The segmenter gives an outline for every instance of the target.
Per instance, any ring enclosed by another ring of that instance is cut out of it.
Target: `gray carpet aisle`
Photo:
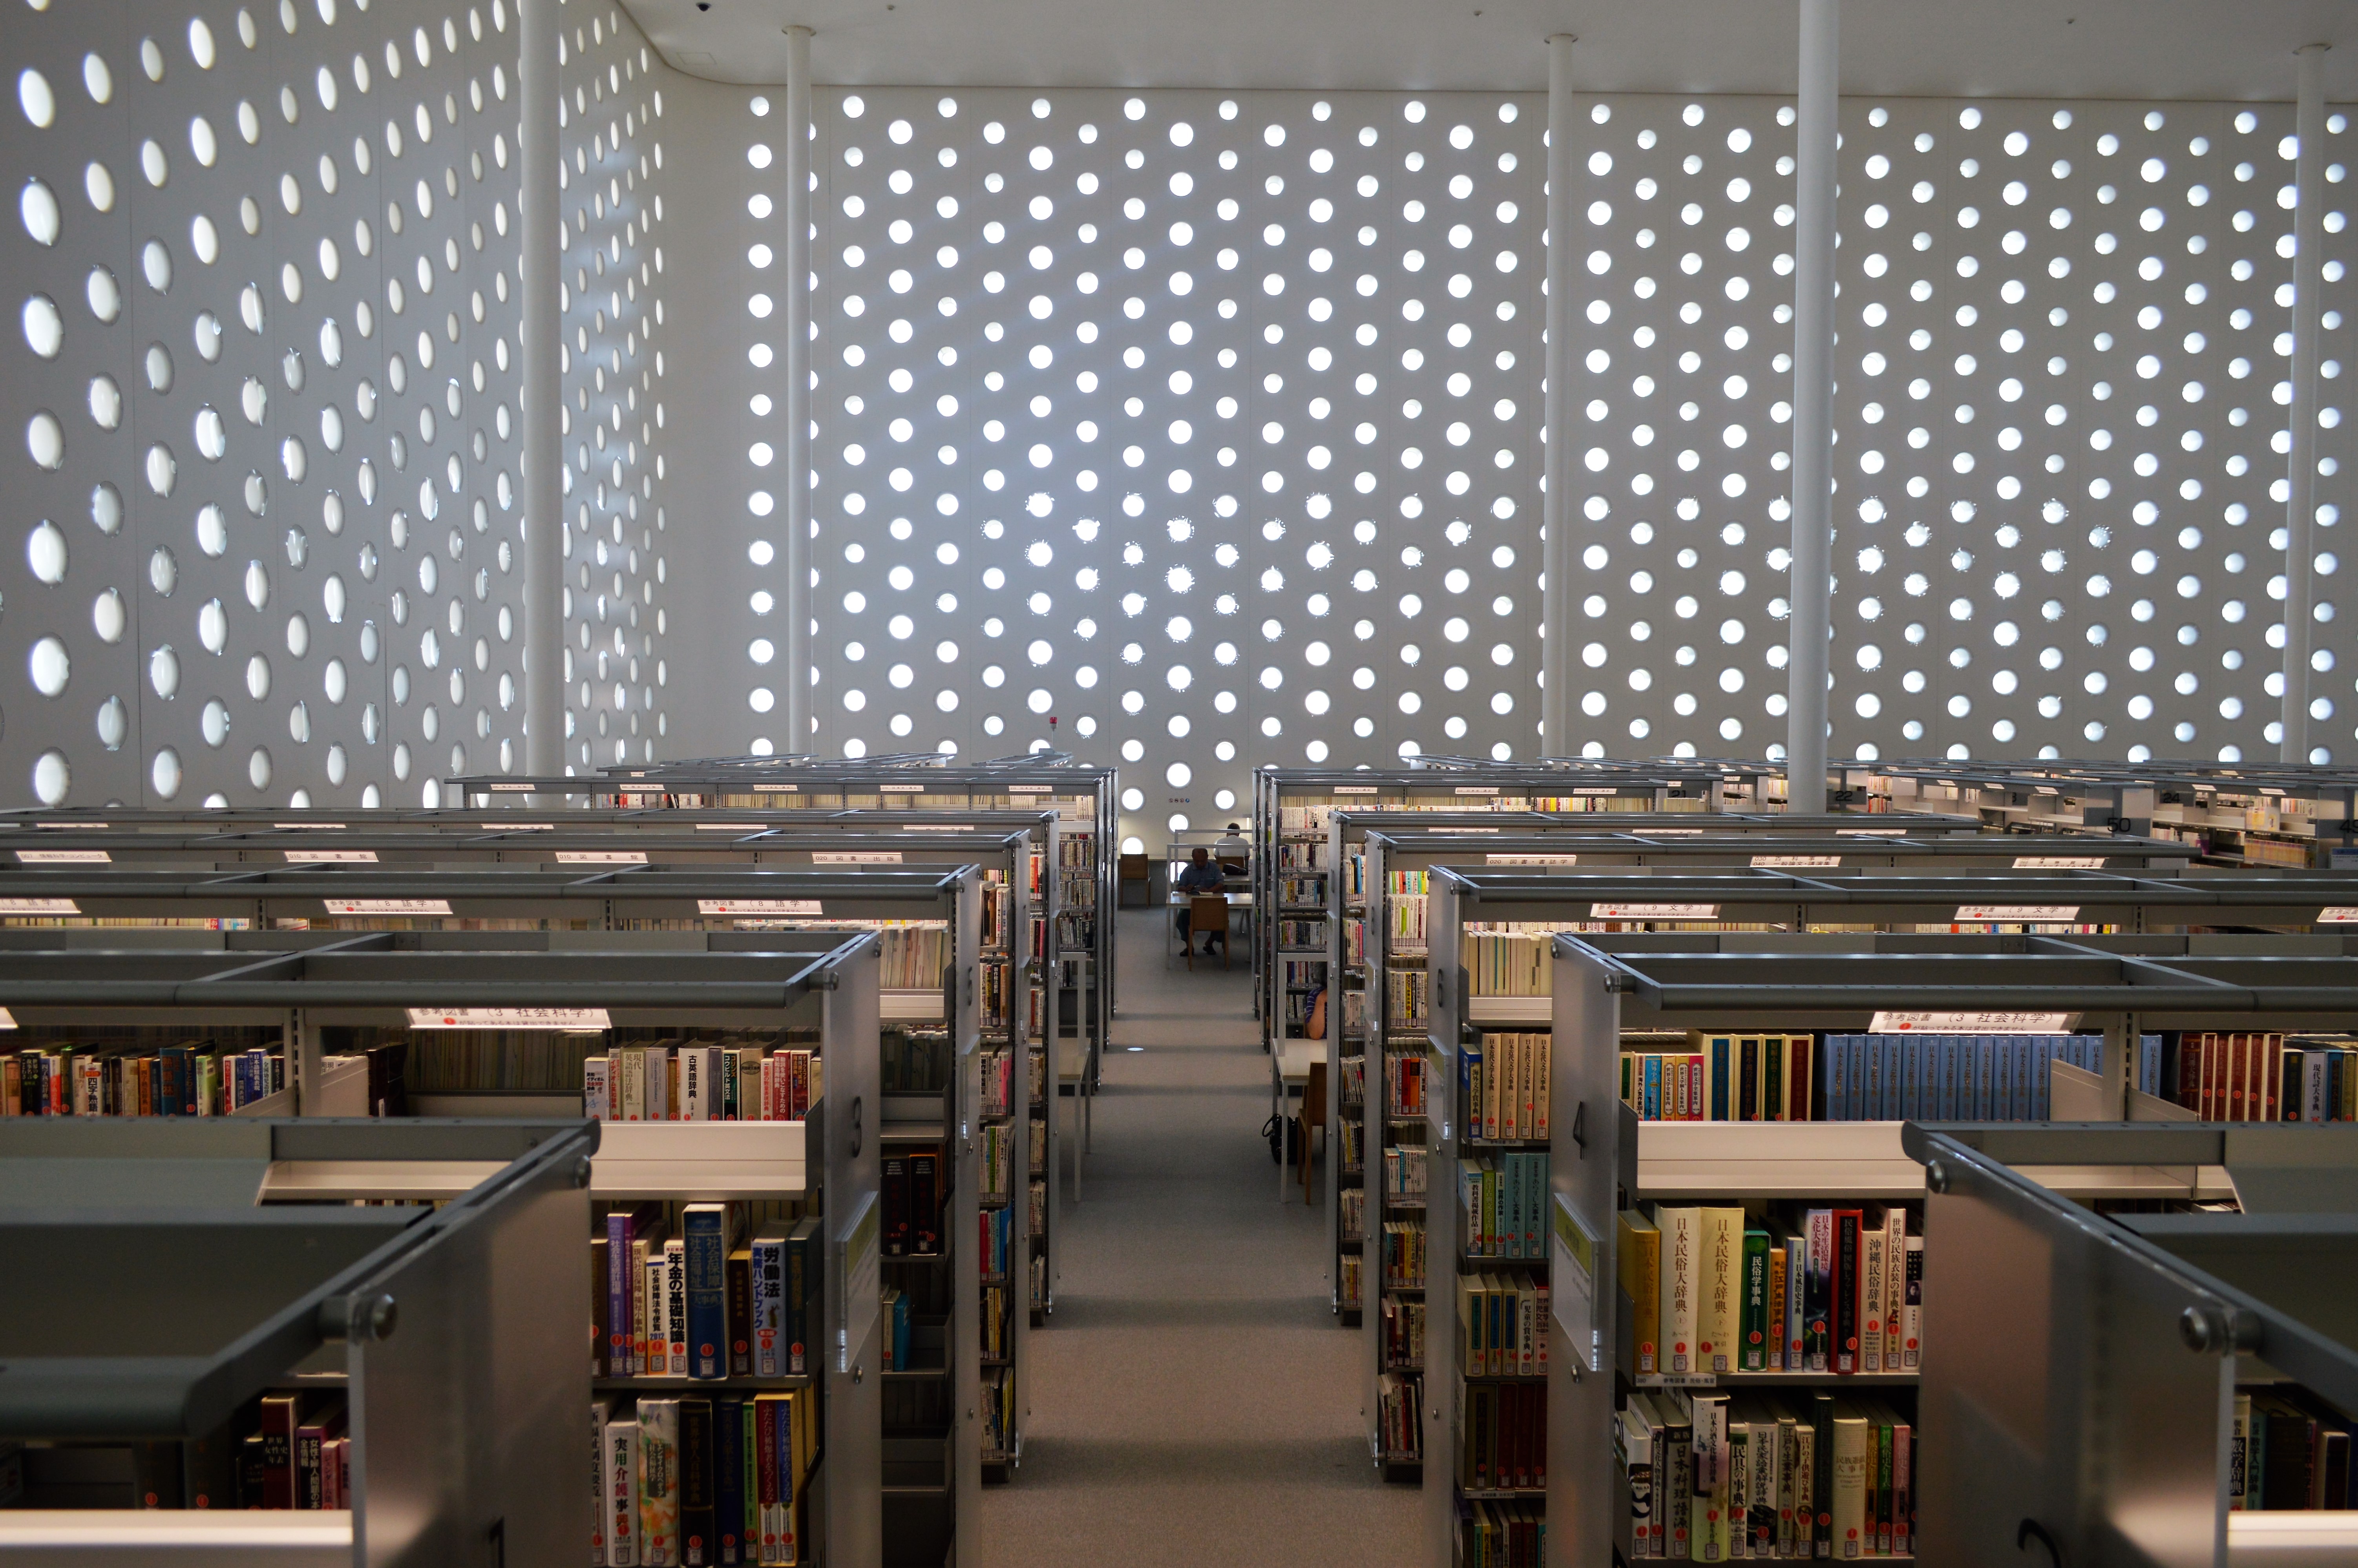
[[[1260,1049],[1242,944],[1230,969],[1163,968],[1159,912],[1126,911],[1120,917],[1122,1008],[1096,1111],[1097,1131],[1080,1206],[1065,1208],[1065,1259],[1053,1326],[1030,1337],[1034,1389],[1024,1460],[1012,1485],[985,1490],[975,1568],[1199,1568],[1217,1563],[1324,1561],[1381,1568],[1415,1562],[1417,1496],[1377,1482],[1363,1438],[1359,1336],[1338,1329],[1328,1304],[1323,1209],[1275,1201],[1273,1166],[1258,1131],[1267,1113],[1267,1058]]]

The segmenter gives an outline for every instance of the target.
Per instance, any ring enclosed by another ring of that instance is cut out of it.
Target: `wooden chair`
[[[1312,1156],[1311,1141],[1313,1130],[1324,1128],[1326,1118],[1327,1065],[1323,1061],[1314,1061],[1310,1067],[1298,1114],[1300,1178],[1306,1205],[1314,1203],[1310,1176]]]
[[[1192,973],[1195,938],[1217,934],[1221,937],[1222,969],[1228,968],[1229,905],[1225,896],[1191,896],[1188,905],[1188,928],[1185,944],[1188,968]]]
[[[1149,855],[1141,854],[1120,854],[1119,860],[1118,903],[1121,907],[1130,905],[1130,891],[1133,885],[1139,889],[1138,905],[1144,906],[1152,904],[1151,862]]]

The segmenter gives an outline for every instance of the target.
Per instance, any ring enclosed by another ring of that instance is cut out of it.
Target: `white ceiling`
[[[1580,37],[1584,84],[1602,92],[1790,92],[1794,87],[1795,8],[1790,0],[1197,0],[1183,5],[1072,0],[622,0],[625,7],[675,68],[712,80],[752,84],[784,81],[785,24],[813,27],[813,79],[823,84],[881,84],[1540,91],[1545,87],[1544,37],[1563,30]],[[2310,40],[2339,44],[2326,64],[2328,94],[2338,103],[2358,98],[2358,8],[2338,0],[1855,0],[1843,15],[1844,90],[1852,94],[2281,100],[2293,96],[2291,50]]]

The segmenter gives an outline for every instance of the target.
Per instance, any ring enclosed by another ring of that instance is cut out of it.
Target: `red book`
[[[299,1397],[293,1394],[266,1395],[261,1400],[262,1476],[262,1507],[266,1509],[293,1509],[296,1506],[295,1443]]]

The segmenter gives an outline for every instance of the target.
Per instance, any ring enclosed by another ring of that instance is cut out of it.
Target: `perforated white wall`
[[[38,0],[10,26],[16,103],[0,153],[18,209],[0,243],[19,319],[0,382],[0,421],[20,434],[8,464],[16,549],[0,573],[0,741],[39,801],[393,802],[426,798],[443,772],[521,766],[523,576],[519,467],[517,22],[506,0],[453,8],[399,0],[49,5]],[[645,185],[659,162],[645,45],[615,7],[568,0],[566,73],[571,271],[568,361],[579,557],[600,568],[576,607],[600,679],[575,685],[584,724],[622,739],[655,726],[651,583],[664,572],[642,515],[652,504]]]
[[[684,81],[659,61],[634,26],[613,5],[568,0],[561,45],[565,90],[560,111],[560,206],[566,228],[563,341],[566,651],[568,767],[580,770],[654,758],[669,722],[662,705],[670,676],[664,635],[668,625],[667,413],[664,399],[665,250],[656,234],[664,221],[665,93]],[[519,746],[499,759],[503,768],[522,763]]]
[[[2281,666],[2292,175],[2289,107],[1858,101],[1844,105],[1840,194],[1834,753],[2274,756]],[[1581,650],[1603,748],[1664,733],[1663,685],[1679,740],[1782,736],[1783,688],[1782,580],[1790,527],[1780,481],[1790,449],[1790,109],[1765,100],[1614,99],[1590,106],[1586,362],[1588,563],[1627,593],[1586,600],[1597,635]],[[2326,395],[2320,415],[2320,670],[2335,669],[2337,533],[2346,448],[2339,394],[2350,353],[2345,117],[2331,118]],[[2312,712],[2332,719],[2348,697],[2320,694]]]
[[[1227,815],[1256,761],[1390,761],[1404,746],[1531,755],[1535,749],[1543,103],[1533,96],[907,91],[820,93],[815,222],[817,749],[827,752],[1108,739],[1136,774],[1130,830]],[[2288,319],[2289,107],[1917,102],[1847,105],[1844,152],[1835,751],[2256,754],[2271,749]],[[1790,113],[1777,100],[1610,96],[1584,105],[1582,641],[1579,751],[1762,752],[1781,740],[1790,360]],[[712,597],[750,703],[734,745],[786,748],[776,724],[774,485],[777,96],[741,92],[746,167],[730,247],[749,343],[737,408],[750,551],[741,589]],[[2341,116],[2333,118],[2327,390],[2350,359]],[[2321,520],[2339,519],[2342,436],[2338,405],[2323,413]]]

